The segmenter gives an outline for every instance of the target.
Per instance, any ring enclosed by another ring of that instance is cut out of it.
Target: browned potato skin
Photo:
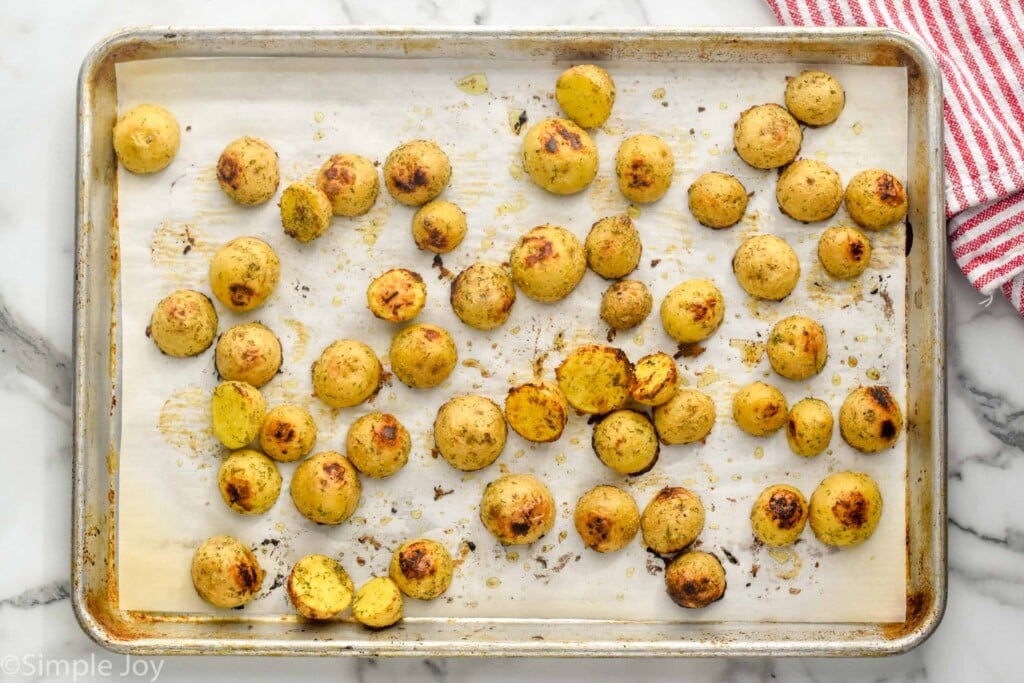
[[[622,142],[617,153],[615,170],[620,192],[630,201],[638,203],[652,203],[662,198],[671,185],[675,167],[674,157],[667,143],[659,137],[648,134],[641,134],[629,138]]]
[[[842,437],[850,446],[864,453],[875,453],[893,446],[901,433],[903,425],[903,417],[899,405],[886,386],[862,386],[852,391],[845,400],[840,410],[840,432]]]
[[[672,357],[662,352],[658,352],[639,359],[634,367],[634,383],[629,393],[633,400],[644,405],[657,406],[669,402],[678,390],[680,378],[677,365]]]
[[[786,484],[775,484],[764,489],[753,505],[750,516],[753,533],[757,540],[769,547],[783,547],[795,543],[804,529],[808,516],[808,505],[802,493],[794,487]]]
[[[790,316],[777,322],[773,327],[767,343],[767,352],[770,363],[775,372],[788,379],[795,381],[801,381],[821,372],[827,362],[828,346],[824,330],[819,323],[803,316]]]
[[[642,245],[639,234],[630,216],[623,214],[603,218],[593,224],[584,242],[584,250],[587,263],[594,272],[606,279],[616,279],[624,277],[634,271],[638,265],[642,254]]]
[[[882,513],[883,500],[877,485],[867,474],[847,471],[835,473],[825,478],[814,491],[810,499],[809,521],[816,538],[826,544],[836,546],[853,546],[865,541],[875,532]]]
[[[592,344],[575,348],[556,369],[556,379],[569,404],[578,411],[590,414],[603,414],[624,406],[628,400],[633,383],[633,368],[627,356],[618,348]]]
[[[510,388],[505,403],[505,417],[510,427],[523,438],[536,443],[547,443],[555,441],[560,438],[567,423],[569,415],[569,407],[566,397],[558,385],[547,381],[538,380]]]
[[[426,304],[427,292],[426,286],[421,276],[417,273],[406,269],[390,269],[371,282],[367,290],[368,307],[375,317],[391,322],[406,322],[416,317]]]
[[[557,512],[554,500],[549,490],[541,481],[530,475],[506,475],[487,484],[480,505],[480,519],[492,535],[505,545],[525,545],[537,541],[553,527]]]
[[[438,542],[430,539],[417,539],[403,544],[394,552],[390,565],[389,574],[404,594],[415,599],[429,600],[439,597],[449,588],[453,577],[453,562],[446,548]]]
[[[840,115],[845,105],[845,93],[836,79],[825,71],[807,70],[797,76],[788,79],[785,95],[786,106],[796,119],[812,127],[818,127],[833,123]]]
[[[306,456],[312,449],[315,444],[317,435],[317,426],[312,416],[306,408],[297,405],[285,404],[271,409],[265,417],[259,435],[260,448],[269,457],[280,462],[291,462]]]
[[[902,221],[906,216],[908,205],[906,192],[901,182],[893,174],[881,169],[867,169],[854,176],[850,181],[845,192],[846,207],[852,219],[860,226],[870,230],[880,230]]]
[[[392,371],[398,379],[408,386],[415,388],[432,388],[442,383],[451,375],[457,363],[458,357],[456,345],[450,334],[442,328],[427,324],[413,324],[402,329],[393,338],[389,353]]]
[[[274,149],[264,140],[246,136],[237,139],[228,144],[219,157],[217,167],[217,178],[221,188],[226,194],[237,202],[244,205],[255,205],[264,203],[272,198],[276,192],[280,181],[278,156]]]
[[[653,297],[645,284],[637,280],[621,280],[612,284],[605,292],[602,297],[600,312],[601,318],[612,328],[618,330],[630,329],[639,325],[650,315],[653,307]]]
[[[476,395],[465,395],[452,398],[439,408],[434,424],[434,438],[437,449],[449,464],[462,471],[475,471],[488,466],[496,460],[504,448],[507,437],[507,428],[500,408],[488,398]]]
[[[647,548],[661,555],[668,555],[682,550],[693,543],[703,530],[705,522],[705,511],[699,496],[684,487],[663,487],[643,510],[640,523],[643,542]]]
[[[521,150],[524,170],[536,185],[549,192],[560,195],[574,194],[583,190],[593,181],[598,169],[598,150],[589,133],[568,119],[548,118],[534,125],[525,133]]]
[[[318,524],[337,525],[348,519],[356,511],[361,495],[361,482],[357,472],[349,460],[339,453],[332,451],[322,451],[311,456],[302,462],[294,472],[290,487],[290,493],[295,506],[302,515]]]
[[[779,208],[785,214],[798,221],[806,223],[822,221],[832,217],[843,203],[843,186],[839,173],[823,162],[812,159],[799,159],[787,167],[777,181],[776,195]]]
[[[560,226],[546,224],[533,228],[521,236],[511,252],[510,263],[513,280],[528,298],[544,303],[549,303],[560,300],[572,292],[582,279],[586,269],[586,262],[583,246],[574,234]]]
[[[436,200],[428,203],[418,209],[412,220],[412,235],[419,249],[440,254],[449,253],[461,244],[467,234],[468,228],[466,216],[463,210],[452,202]]]
[[[516,292],[512,278],[506,269],[496,264],[481,262],[477,262],[461,272],[451,284],[450,301],[453,310],[462,322],[471,327],[485,331],[497,328],[504,324],[509,317],[516,299]]]
[[[851,227],[842,226],[829,228],[823,232],[819,240],[817,252],[820,262],[829,275],[838,279],[848,279],[860,276],[867,268],[870,262],[872,248],[869,239],[860,231]]]
[[[574,516],[574,525],[586,547],[601,553],[613,552],[626,546],[638,534],[640,519],[639,510],[632,496],[619,488],[607,485],[599,485],[582,495],[576,505]]]
[[[210,263],[209,276],[214,296],[224,305],[236,312],[250,311],[264,304],[277,287],[280,277],[281,266],[278,256],[266,242],[253,237],[241,237],[228,242],[216,253]]]
[[[243,449],[234,452],[222,461],[218,474],[218,486],[224,502],[235,511],[244,514],[261,514],[267,512],[275,503],[280,493],[282,477],[273,461],[265,455],[257,451],[249,449]]]
[[[406,464],[411,448],[411,438],[409,432],[394,415],[378,412],[374,412],[361,417],[350,426],[346,439],[346,452],[349,459],[360,473],[375,478],[387,477],[398,471]]]
[[[705,607],[721,599],[724,595],[727,585],[724,569],[716,556],[702,551],[689,551],[678,556],[666,567],[665,580],[668,594],[675,603],[683,608],[696,609]]]
[[[718,330],[724,318],[725,312],[725,303],[721,292],[713,282],[703,279],[691,279],[678,284],[670,290],[663,300],[660,309],[661,320],[666,333],[676,341],[682,343],[696,343],[708,338]]]
[[[216,335],[218,324],[218,316],[208,296],[193,290],[177,290],[159,302],[152,315],[150,324],[147,328],[146,333],[163,353],[175,357],[186,357],[198,355],[208,349]]]
[[[733,176],[725,173],[712,171],[702,174],[688,187],[688,206],[695,219],[704,226],[715,229],[730,228],[741,220],[746,210],[749,198],[746,190],[740,181]]]
[[[803,457],[812,457],[818,455],[830,445],[833,431],[834,421],[830,408],[824,401],[814,398],[804,398],[796,403],[790,410],[787,420],[787,441],[792,451],[796,454]]]
[[[414,140],[399,146],[389,154],[384,164],[384,177],[387,190],[398,202],[408,206],[420,206],[434,199],[441,194],[448,185],[451,177],[451,167],[448,157],[434,141]]]
[[[205,540],[196,550],[193,556],[191,567],[191,575],[193,584],[200,597],[207,602],[217,607],[230,608],[238,607],[250,601],[260,589],[265,575],[251,549],[232,536],[215,536]]]
[[[785,397],[777,388],[758,381],[743,386],[735,395],[733,402],[733,416],[740,429],[753,436],[767,436],[781,429],[786,423],[788,415],[788,407]]]
[[[311,242],[325,233],[330,226],[333,213],[330,200],[321,189],[303,182],[295,182],[286,187],[279,203],[282,225],[285,234],[303,243]]]
[[[717,419],[713,400],[706,394],[698,390],[689,388],[680,388],[669,401],[654,408],[653,419],[656,430],[662,443],[669,445],[691,443],[703,440],[709,435]]]
[[[257,388],[262,387],[274,377],[280,369],[282,361],[282,348],[280,340],[269,328],[258,322],[252,322],[234,326],[225,332],[218,341],[216,351],[216,367],[219,375],[226,380],[236,380],[246,382]]]
[[[382,373],[381,364],[375,353],[363,342],[346,339],[333,342],[325,348],[318,360],[313,363],[311,369],[314,394],[328,405],[334,408],[352,407],[365,401],[379,389]]]
[[[776,104],[770,103],[755,106],[743,112],[734,127],[733,141],[736,152],[747,164],[756,168],[769,169],[784,166],[796,158],[802,143],[802,133],[797,122],[787,110]]]
[[[660,447],[654,425],[646,414],[626,409],[620,409],[608,414],[595,425],[592,440],[592,447],[602,463],[620,474],[635,475],[649,471],[657,461],[660,451]]]
[[[379,181],[377,169],[372,162],[362,156],[351,154],[339,154],[331,157],[321,168],[317,177],[317,187],[327,196],[331,203],[333,215],[351,217],[365,214],[372,208],[379,194]]]

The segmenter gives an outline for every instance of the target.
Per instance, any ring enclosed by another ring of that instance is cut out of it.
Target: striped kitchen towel
[[[939,60],[944,80],[945,157],[947,225],[953,256],[968,279],[982,293],[991,294],[999,287],[1019,312],[1024,316],[1024,0],[766,0],[781,24],[814,25],[887,26],[918,36]]]

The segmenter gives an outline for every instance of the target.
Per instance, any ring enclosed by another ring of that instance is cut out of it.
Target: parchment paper
[[[731,396],[741,385],[759,378],[780,387],[791,404],[808,395],[825,399],[836,415],[845,395],[858,384],[886,383],[906,408],[903,227],[873,235],[871,268],[853,284],[831,281],[816,262],[817,237],[827,225],[851,224],[844,210],[827,223],[804,226],[781,215],[774,202],[775,172],[750,169],[732,152],[731,129],[741,111],[754,104],[782,100],[786,75],[798,74],[802,65],[714,65],[620,62],[607,65],[619,87],[613,117],[595,136],[601,156],[599,177],[588,190],[572,198],[547,195],[523,177],[518,160],[521,139],[509,127],[509,110],[526,109],[530,123],[560,113],[551,93],[564,62],[336,59],[180,59],[118,64],[119,107],[154,101],[174,111],[182,127],[182,149],[169,169],[148,178],[119,171],[124,377],[119,471],[118,554],[120,606],[132,610],[214,612],[194,594],[188,571],[193,550],[206,536],[229,532],[253,546],[268,575],[262,592],[245,613],[289,614],[283,583],[293,562],[310,551],[338,556],[357,582],[386,573],[391,551],[405,539],[426,535],[443,541],[460,564],[446,597],[429,603],[407,600],[406,615],[446,617],[587,617],[668,620],[805,621],[901,621],[905,610],[905,436],[891,450],[870,456],[855,453],[835,432],[829,452],[808,460],[790,453],[783,432],[759,440],[742,434],[731,419]],[[467,476],[431,455],[433,419],[438,405],[457,393],[479,392],[502,404],[509,385],[532,379],[538,359],[546,378],[574,345],[607,339],[597,308],[607,283],[589,270],[579,288],[561,303],[541,306],[520,295],[508,324],[488,334],[460,324],[448,305],[449,281],[409,236],[412,211],[383,194],[367,217],[334,220],[332,229],[316,243],[303,246],[282,235],[276,199],[256,209],[237,206],[220,191],[213,173],[225,143],[243,134],[266,138],[280,154],[283,184],[311,176],[332,153],[353,152],[381,162],[398,142],[419,137],[436,139],[453,160],[453,180],[444,197],[464,207],[471,229],[463,245],[442,260],[452,274],[480,259],[503,262],[520,233],[545,221],[563,225],[583,239],[593,221],[629,208],[615,186],[613,161],[620,140],[639,131],[662,135],[677,158],[674,184],[662,201],[633,210],[645,249],[636,274],[652,288],[656,312],[640,327],[613,339],[633,360],[657,350],[675,353],[656,311],[666,291],[685,278],[712,277],[726,297],[726,320],[699,357],[678,360],[685,382],[712,395],[719,419],[706,444],[664,447],[652,472],[623,478],[602,466],[592,452],[586,417],[574,416],[560,441],[533,446],[512,433],[497,464]],[[282,259],[281,285],[265,307],[243,316],[218,307],[221,331],[246,320],[262,320],[281,336],[284,349],[284,371],[263,389],[270,406],[291,400],[310,406],[320,429],[317,449],[343,450],[348,425],[369,410],[392,412],[410,429],[415,444],[407,467],[387,480],[366,479],[356,517],[337,527],[315,526],[296,513],[287,489],[295,464],[280,465],[285,485],[275,508],[260,517],[239,516],[225,506],[216,488],[216,471],[223,452],[209,432],[208,399],[216,383],[212,349],[192,360],[163,357],[144,332],[156,302],[180,286],[208,292],[207,261],[221,244],[243,234],[269,241]],[[385,363],[394,326],[375,319],[365,307],[365,289],[370,280],[391,266],[417,270],[428,282],[429,301],[419,319],[449,328],[457,340],[461,363],[449,381],[433,391],[413,391],[393,380],[367,405],[332,412],[311,395],[309,365],[332,339],[357,338],[369,343]],[[701,494],[708,520],[699,545],[722,558],[729,584],[725,599],[704,610],[682,611],[664,593],[662,563],[647,553],[639,540],[609,556],[585,550],[571,524],[576,498],[599,482],[624,486],[642,508],[664,484],[684,485]],[[846,469],[866,471],[878,481],[885,501],[880,527],[866,544],[837,551],[819,543],[808,528],[793,550],[769,552],[753,542],[748,517],[754,497],[770,483],[791,482],[809,496],[824,475]],[[806,130],[801,156],[826,160],[847,180],[859,169],[878,165],[906,178],[906,76],[901,68],[831,66],[847,92],[847,108],[834,126]],[[485,484],[505,472],[533,472],[549,485],[562,511],[551,534],[529,547],[502,548],[483,528],[476,509]],[[754,302],[739,288],[729,264],[741,239],[759,231],[784,236],[800,255],[803,271],[797,290],[782,303]],[[797,384],[776,376],[756,349],[776,319],[799,311],[823,322],[831,351],[821,375]],[[686,208],[686,188],[708,169],[734,173],[753,194],[744,223],[720,232],[698,226]],[[490,91],[472,96],[455,86],[459,77],[485,72]]]

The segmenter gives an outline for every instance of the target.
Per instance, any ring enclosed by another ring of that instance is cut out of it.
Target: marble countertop
[[[219,658],[126,659],[95,646],[77,627],[68,596],[71,477],[71,346],[74,225],[75,82],[80,61],[90,46],[116,28],[133,25],[334,25],[357,24],[452,25],[774,25],[763,0],[718,0],[709,4],[664,0],[578,0],[572,3],[412,0],[375,3],[335,0],[300,3],[214,3],[202,0],[160,3],[131,0],[57,0],[46,4],[9,3],[0,9],[0,149],[4,149],[0,188],[0,411],[7,441],[0,467],[0,498],[9,510],[0,530],[0,545],[9,557],[0,576],[0,680],[101,680],[105,678],[264,680],[292,677],[373,681],[456,681],[492,677],[502,680],[564,680],[681,678],[723,680],[848,680],[905,681],[1020,680],[1024,630],[1024,452],[1024,323],[1001,297],[987,305],[954,268],[949,275],[949,599],[945,619],[931,639],[907,655],[876,660],[588,661],[566,660],[306,660]]]

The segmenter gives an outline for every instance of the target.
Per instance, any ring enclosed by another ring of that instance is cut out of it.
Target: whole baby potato
[[[317,187],[329,198],[333,215],[350,217],[363,215],[371,209],[379,195],[379,182],[378,171],[371,161],[361,156],[352,154],[338,154],[329,158],[319,170],[317,178]]]
[[[417,210],[412,221],[412,236],[419,249],[441,254],[450,252],[460,245],[466,236],[468,229],[466,215],[460,207],[453,203],[436,199],[424,205]]]
[[[327,195],[319,188],[302,182],[291,183],[283,192],[279,206],[281,215],[282,224],[285,234],[303,243],[310,242],[325,233],[330,226],[333,214],[331,202]]]
[[[117,158],[128,171],[138,174],[149,174],[157,172],[167,167],[177,154],[180,144],[180,128],[174,116],[165,108],[151,104],[143,104],[130,109],[118,119],[113,130],[113,145]]]
[[[451,284],[450,301],[453,311],[463,323],[479,330],[492,330],[507,322],[516,299],[516,290],[511,276],[505,268],[494,263],[478,262],[464,269]]]
[[[776,190],[777,203],[782,212],[794,219],[806,223],[825,220],[832,217],[843,203],[843,186],[838,172],[823,162],[812,159],[799,159],[786,167],[777,181]]]
[[[660,490],[645,508],[641,516],[640,525],[643,542],[647,548],[661,555],[669,555],[684,549],[695,541],[703,529],[705,522],[705,510],[699,496],[688,489],[676,486],[667,486]]]
[[[711,171],[701,175],[688,187],[688,206],[695,219],[704,226],[716,229],[727,228],[739,222],[745,213],[749,198],[747,191],[740,181],[733,176],[722,172]]]
[[[660,313],[664,330],[679,343],[696,343],[708,338],[718,329],[722,322],[725,312],[725,305],[721,292],[713,282],[703,279],[692,279],[675,286],[666,296],[661,305]]]
[[[612,284],[603,294],[600,309],[600,316],[611,328],[618,330],[625,330],[638,326],[650,315],[653,305],[653,299],[646,285],[638,280],[621,280]]]
[[[218,317],[211,301],[205,294],[192,290],[182,289],[174,292],[163,299],[157,304],[146,332],[160,350],[167,355],[177,357],[187,357],[197,355],[208,349],[217,333]]]
[[[802,134],[799,124],[787,110],[777,104],[769,103],[752,107],[743,112],[734,127],[733,141],[735,150],[742,160],[751,166],[762,169],[769,169],[781,167],[793,161],[802,146]]]
[[[606,485],[599,485],[588,491],[578,500],[574,513],[574,525],[585,546],[598,552],[604,553],[616,551],[626,546],[636,535],[639,529],[640,517],[638,508],[633,498],[628,493],[617,487]]]
[[[291,462],[299,459],[311,452],[317,437],[317,426],[310,412],[302,406],[290,404],[275,406],[265,416],[259,434],[260,449],[269,457],[280,462]]]
[[[480,518],[487,530],[504,545],[525,545],[537,541],[553,527],[556,514],[555,502],[548,488],[536,478],[530,475],[519,475],[509,474],[489,483],[485,489],[480,506]]]
[[[293,473],[290,488],[290,495],[298,511],[305,517],[318,524],[337,525],[350,518],[358,506],[361,495],[361,484],[357,471],[346,457],[334,451],[321,451],[302,461]]]
[[[703,440],[708,436],[716,420],[715,404],[707,394],[695,389],[679,388],[669,401],[655,407],[653,411],[653,422],[661,442],[669,445],[690,443]]]
[[[662,352],[657,352],[639,359],[634,367],[634,383],[630,391],[630,395],[633,400],[644,405],[657,406],[668,402],[678,390],[680,378],[677,365],[672,357]]]
[[[716,556],[702,551],[689,551],[679,555],[666,567],[665,574],[666,589],[671,599],[681,607],[692,609],[703,608],[721,599],[724,595],[727,586],[724,568]]]
[[[411,438],[409,432],[394,415],[377,412],[373,412],[359,418],[349,428],[346,439],[346,453],[351,463],[360,473],[375,478],[387,477],[398,471],[406,464],[411,448]]]
[[[237,608],[252,600],[260,589],[265,575],[251,549],[232,536],[221,535],[208,538],[199,545],[194,553],[191,565],[191,576],[194,587],[201,598],[212,605],[223,608]]]
[[[404,594],[415,599],[429,600],[439,597],[448,589],[453,578],[454,567],[450,554],[442,544],[432,539],[416,539],[402,544],[393,554],[389,570],[390,577]]]
[[[444,382],[451,374],[456,366],[458,357],[456,345],[450,334],[442,328],[428,324],[414,324],[404,328],[393,337],[389,353],[392,370],[397,378],[408,386],[415,388],[432,388]]]
[[[566,69],[557,79],[555,93],[556,100],[569,119],[584,128],[596,128],[602,126],[610,116],[616,97],[616,90],[614,82],[606,70],[593,64],[581,64]]]
[[[657,461],[660,450],[658,439],[654,426],[647,415],[631,410],[621,409],[610,413],[603,418],[595,426],[592,439],[592,447],[602,463],[620,474],[634,475],[649,471]]]
[[[770,547],[782,547],[794,544],[804,529],[808,515],[808,504],[802,493],[794,487],[786,484],[774,484],[764,489],[753,505],[750,517],[754,536],[763,544]]]
[[[604,414],[624,406],[629,398],[633,382],[633,369],[628,357],[619,349],[601,345],[592,344],[578,347],[568,354],[556,370],[556,379],[569,404],[578,411],[590,414]]]
[[[268,511],[275,503],[280,493],[282,478],[273,460],[256,450],[244,449],[235,451],[222,461],[218,473],[218,486],[222,497],[227,505],[236,511],[245,514],[261,514]]]
[[[403,602],[402,593],[396,582],[389,577],[376,577],[371,579],[356,592],[352,608],[353,617],[360,623],[370,628],[378,629],[390,626],[401,620],[403,613]]]
[[[828,355],[828,347],[825,332],[821,325],[815,321],[804,316],[793,315],[785,318],[777,322],[770,332],[767,345],[767,353],[771,366],[779,375],[794,381],[800,381],[818,374],[825,366]]]
[[[735,395],[733,401],[733,416],[740,429],[753,436],[765,436],[776,432],[786,423],[788,414],[787,402],[781,391],[774,387],[759,381],[755,381],[742,387]]]
[[[512,277],[516,285],[530,298],[543,303],[550,303],[564,298],[576,288],[585,273],[586,263],[583,246],[575,235],[563,227],[546,224],[531,229],[521,236],[512,250],[510,260]]]
[[[569,418],[569,406],[564,393],[557,384],[542,380],[536,380],[510,388],[505,401],[505,417],[510,427],[518,434],[526,440],[537,443],[546,443],[556,441],[562,434]]]
[[[883,503],[881,493],[875,481],[868,475],[860,472],[845,471],[835,473],[825,478],[814,491],[810,499],[809,519],[812,530],[819,541],[831,546],[851,546],[864,542],[873,534],[878,525],[881,516]]]
[[[833,429],[833,416],[828,406],[824,401],[814,398],[804,398],[798,402],[790,409],[787,421],[787,440],[791,449],[795,454],[805,457],[817,456],[830,445]]]
[[[342,408],[355,406],[370,398],[379,388],[381,382],[382,370],[380,362],[373,350],[364,343],[356,340],[345,339],[335,341],[325,348],[311,369],[314,394],[332,408]]]
[[[882,169],[872,168],[860,172],[851,179],[845,191],[845,201],[847,210],[854,221],[860,226],[870,230],[880,230],[902,221],[906,216],[908,205],[906,192],[901,182],[892,174]]]
[[[798,120],[810,126],[816,127],[831,124],[838,118],[845,105],[845,93],[837,80],[828,73],[818,70],[805,70],[800,75],[788,79],[785,95],[785,103],[791,114]]]
[[[405,143],[394,149],[385,160],[383,172],[387,191],[400,203],[409,206],[420,206],[434,199],[441,194],[448,185],[451,177],[451,166],[447,155],[434,141],[422,140],[415,140]]]
[[[402,268],[388,270],[372,281],[367,290],[367,299],[368,307],[375,317],[391,322],[406,322],[413,319],[422,311],[427,299],[427,289],[422,277],[418,273]]]
[[[741,287],[749,294],[757,298],[775,301],[779,301],[787,297],[794,289],[799,279],[800,269],[799,259],[792,247],[778,236],[765,234],[749,237],[737,248],[731,264]]]
[[[642,246],[639,235],[630,216],[624,214],[602,218],[593,224],[584,242],[584,250],[587,263],[595,273],[606,279],[616,279],[624,277],[636,269],[642,254]]]
[[[265,241],[252,237],[242,237],[231,240],[218,250],[211,261],[209,269],[209,277],[214,296],[224,305],[236,312],[246,312],[263,305],[277,287],[280,278],[281,266],[276,252]]]
[[[278,155],[272,147],[262,139],[245,136],[237,139],[228,144],[220,155],[217,166],[217,177],[220,187],[231,198],[242,205],[257,205],[269,201],[276,193],[280,180]]]
[[[212,394],[211,403],[211,421],[213,433],[223,445],[230,449],[242,448],[252,442],[258,436],[266,411],[266,403],[258,389],[244,382],[234,381],[226,381],[218,385]]]
[[[315,554],[302,557],[294,565],[289,575],[286,587],[289,600],[298,613],[304,618],[312,620],[327,620],[342,614],[352,604],[354,592],[354,584],[350,576],[340,563],[326,555]]]
[[[215,355],[217,372],[224,380],[236,380],[246,382],[257,388],[261,387],[271,380],[279,371],[282,363],[282,347],[279,338],[266,326],[258,322],[238,324],[225,332],[218,341]]]
[[[844,401],[839,414],[840,430],[841,436],[850,446],[864,453],[874,453],[891,447],[899,437],[903,426],[903,419],[900,407],[888,388],[884,386],[861,386],[851,392]]]
[[[617,153],[615,170],[619,189],[626,198],[635,203],[650,203],[658,200],[665,194],[671,185],[675,168],[674,157],[670,148],[661,138],[648,134],[641,134],[629,138],[622,142]]]
[[[828,274],[837,279],[848,279],[857,277],[865,271],[869,264],[872,250],[870,241],[861,231],[851,227],[842,226],[829,228],[824,231],[819,239],[817,252],[820,262]]]
[[[462,471],[474,471],[486,467],[495,461],[505,446],[507,435],[507,428],[500,408],[488,398],[476,395],[463,395],[452,398],[439,408],[434,424],[434,437],[436,448],[449,464]]]
[[[593,181],[598,169],[598,149],[587,132],[571,121],[558,118],[548,118],[534,125],[525,134],[521,151],[524,169],[535,184],[554,194],[564,195],[577,193],[585,188]]]

